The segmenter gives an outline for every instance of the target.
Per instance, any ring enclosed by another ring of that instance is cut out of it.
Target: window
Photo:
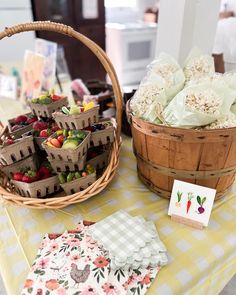
[[[105,0],[105,7],[136,7],[137,3],[137,0]]]

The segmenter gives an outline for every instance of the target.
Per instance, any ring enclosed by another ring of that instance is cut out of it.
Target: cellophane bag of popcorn
[[[200,126],[204,126],[212,123],[223,116],[229,115],[231,106],[233,104],[236,92],[230,88],[222,81],[221,83],[217,82],[208,82],[192,85],[185,88],[179,93],[175,97],[165,109],[163,112],[163,116],[168,125],[179,127],[192,128]]]
[[[158,119],[159,115],[159,114],[167,103],[166,96],[160,80],[160,83],[154,83],[151,81],[146,81],[144,80],[140,85],[135,94],[131,100],[130,105],[132,111],[135,116],[142,118],[148,121],[157,123],[158,125],[161,121]]]
[[[221,117],[217,120],[210,124],[206,126],[205,125],[205,129],[216,129],[227,128],[231,128],[236,127],[236,115],[234,113],[230,112],[229,115],[228,115]]]
[[[130,104],[133,114],[148,121],[158,124],[162,122],[161,115],[162,111],[171,99],[183,88],[185,81],[184,73],[176,61],[170,56],[166,54],[162,53],[159,57],[148,66],[146,75],[141,82],[137,91],[132,99]]]
[[[209,77],[214,75],[215,71],[214,63],[214,59],[210,55],[204,54],[197,48],[193,48],[189,54],[184,64],[184,68],[183,69],[185,77],[187,84],[189,81],[196,80],[194,81],[201,79],[205,77]]]
[[[183,89],[185,81],[185,77],[183,71],[175,59],[169,55],[164,53],[161,53],[158,58],[151,63],[147,68],[148,69],[147,73],[146,80],[153,80],[157,79],[162,81],[161,85],[162,84],[166,94],[167,100],[167,102],[171,101],[176,94]]]

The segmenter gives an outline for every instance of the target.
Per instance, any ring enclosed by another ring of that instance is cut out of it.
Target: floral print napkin
[[[43,239],[32,267],[26,281],[23,289],[21,295],[31,294],[32,295],[87,295],[143,295],[147,291],[160,268],[159,267],[153,268],[150,267],[142,269],[128,270],[123,269],[111,270],[110,265],[110,261],[107,251],[88,234],[89,223],[85,222],[80,222],[76,231],[70,231],[66,232],[61,235],[55,234],[46,234]]]

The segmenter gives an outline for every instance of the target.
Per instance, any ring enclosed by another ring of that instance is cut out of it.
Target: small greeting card
[[[44,66],[43,75],[42,88],[47,91],[53,88],[55,83],[56,70],[57,52],[57,43],[38,38],[37,38],[35,42],[35,52],[44,56],[45,58],[45,62]]]
[[[4,97],[15,99],[17,98],[17,81],[16,77],[12,76],[11,76],[0,74],[0,97]]]
[[[31,51],[26,50],[24,58],[24,62],[22,78],[22,86],[20,99],[22,103],[25,103],[29,100],[40,95],[41,90],[42,86],[43,72],[44,67],[45,57],[39,54],[37,54]]]
[[[216,192],[216,190],[209,188],[181,181],[175,180],[173,187],[169,206],[168,215],[178,217],[176,221],[187,224],[186,220],[190,220],[189,225],[194,226],[194,221],[197,224],[202,224],[203,226],[207,226],[209,221],[210,216]],[[181,222],[181,217],[184,222]]]

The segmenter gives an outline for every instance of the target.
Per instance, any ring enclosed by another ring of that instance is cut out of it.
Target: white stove
[[[139,84],[141,80],[145,75],[146,67],[154,58],[155,54],[156,39],[157,31],[157,23],[149,24],[141,22],[135,23],[127,23],[123,24],[119,23],[106,23],[106,51],[113,64],[119,79],[121,85]]]

